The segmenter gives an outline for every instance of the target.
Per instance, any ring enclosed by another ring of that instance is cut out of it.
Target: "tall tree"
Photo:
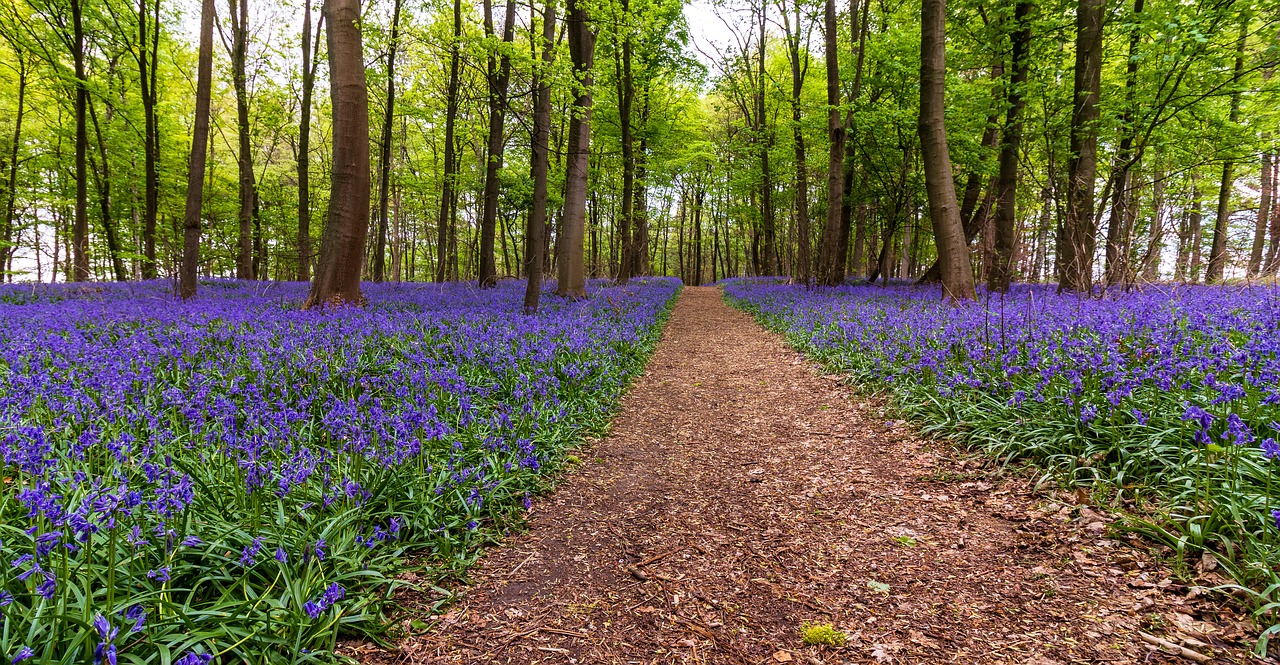
[[[444,139],[444,157],[440,203],[437,230],[437,253],[436,282],[444,282],[447,278],[449,239],[454,230],[457,201],[457,184],[458,170],[456,153],[455,136],[458,111],[462,38],[461,0],[453,0],[453,27],[450,45],[449,77],[447,92],[446,125]]]
[[[837,22],[835,0],[826,0],[824,14],[825,38],[825,56],[827,87],[827,105],[829,148],[828,165],[828,198],[825,223],[820,252],[820,284],[835,285],[844,281],[846,267],[840,256],[840,239],[842,232],[842,217],[846,184],[842,168],[845,160],[845,127],[840,116],[840,104],[841,100]],[[857,25],[856,7],[851,7],[854,17],[854,24]]]
[[[301,65],[301,92],[299,129],[296,162],[298,185],[298,207],[297,248],[298,264],[296,276],[297,281],[309,281],[313,262],[310,223],[311,219],[310,190],[310,131],[314,82],[318,60],[319,41],[323,28],[323,14],[316,26],[314,41],[311,32],[311,0],[303,0],[303,23],[301,37],[302,60]]]
[[[635,244],[632,231],[635,214],[635,177],[636,161],[634,153],[635,147],[632,122],[635,91],[632,68],[632,18],[629,0],[621,0],[620,12],[615,18],[614,34],[615,76],[617,91],[622,164],[621,217],[619,221],[619,233],[622,244],[621,259],[617,277],[619,283],[624,284],[628,281],[635,263]]]
[[[157,275],[156,241],[160,178],[158,164],[160,146],[157,111],[158,97],[157,83],[160,25],[160,0],[153,0],[149,8],[147,0],[138,0],[137,22],[138,26],[138,48],[135,52],[139,76],[139,95],[143,106],[144,124],[143,148],[144,158],[143,258],[141,274],[144,279],[154,279]]]
[[[321,242],[320,257],[306,306],[364,303],[360,282],[369,224],[370,184],[368,101],[361,33],[359,0],[325,0],[324,11],[327,24],[327,39],[333,131],[333,141],[329,207]]]
[[[1215,283],[1224,280],[1227,258],[1227,230],[1230,213],[1231,194],[1234,187],[1234,161],[1229,155],[1223,162],[1211,251],[1206,273],[1206,283]],[[1240,119],[1241,94],[1240,83],[1244,68],[1244,55],[1248,32],[1249,19],[1247,13],[1241,20],[1231,83],[1232,87],[1228,122],[1231,127],[1236,127]]]
[[[256,264],[253,241],[257,191],[255,181],[251,135],[247,66],[249,36],[248,17],[248,0],[228,0],[228,5],[231,37],[228,42],[226,35],[222,34],[230,59],[233,88],[236,101],[236,121],[238,144],[238,158],[239,208],[238,217],[236,277],[240,279],[256,279],[255,269]]]
[[[1093,283],[1093,259],[1095,247],[1094,193],[1097,164],[1097,127],[1103,47],[1103,18],[1105,11],[1105,0],[1079,0],[1076,15],[1076,49],[1072,108],[1069,143],[1070,155],[1066,212],[1059,256],[1060,289],[1091,292]]]
[[[386,69],[387,83],[382,130],[379,145],[379,184],[376,245],[373,253],[372,278],[374,282],[382,282],[384,278],[388,226],[392,141],[395,113],[396,80],[395,63],[399,39],[399,25],[402,0],[394,0],[389,40],[386,57]]]
[[[495,287],[497,282],[494,248],[500,190],[499,174],[503,164],[505,142],[504,123],[508,101],[508,89],[511,72],[511,46],[514,42],[515,0],[507,0],[503,26],[501,54],[496,60],[493,51],[488,54],[487,67],[489,123],[480,236],[479,283],[482,288]],[[492,38],[495,32],[492,13],[492,0],[484,0],[484,25],[486,36]]]
[[[921,54],[919,131],[929,208],[939,260],[943,288],[949,299],[958,300],[975,298],[975,290],[967,246],[959,214],[945,125],[946,36],[945,31],[946,7],[945,0],[923,0],[921,18]]]
[[[542,15],[541,65],[534,68],[534,88],[535,93],[533,127],[531,142],[531,177],[534,186],[532,205],[528,219],[526,242],[526,265],[527,283],[524,301],[525,313],[535,313],[538,308],[545,262],[545,239],[547,214],[551,96],[551,87],[548,80],[551,74],[555,50],[556,0],[546,0]]]
[[[1027,55],[1031,38],[1029,18],[1032,7],[1031,0],[1019,0],[1015,3],[1011,39],[1011,75],[1006,96],[1008,106],[1000,151],[995,222],[994,264],[988,272],[988,287],[995,291],[1007,291],[1013,278],[1013,264],[1016,240],[1016,209],[1019,159],[1023,126],[1021,114],[1025,105],[1025,89],[1028,73]]]
[[[1127,213],[1135,196],[1135,188],[1133,184],[1132,169],[1139,156],[1134,154],[1135,118],[1138,112],[1136,94],[1138,82],[1139,55],[1138,50],[1142,36],[1142,15],[1144,8],[1144,0],[1134,0],[1125,81],[1125,107],[1121,115],[1121,140],[1115,156],[1115,166],[1109,186],[1113,196],[1108,223],[1105,252],[1105,283],[1109,287],[1119,284],[1128,278],[1129,271],[1127,247],[1129,243],[1129,217]]]
[[[212,70],[212,36],[215,19],[215,0],[202,0],[201,11],[195,110],[187,183],[183,231],[183,250],[180,276],[179,293],[182,298],[188,299],[196,296],[200,254],[201,224],[205,168],[208,151],[208,142]]]
[[[588,22],[587,10],[576,0],[569,0],[566,25],[575,81],[574,98],[569,128],[565,196],[559,237],[557,265],[558,273],[557,295],[570,298],[585,298],[584,251],[584,238],[590,145],[590,127],[593,102],[592,95],[595,37]]]

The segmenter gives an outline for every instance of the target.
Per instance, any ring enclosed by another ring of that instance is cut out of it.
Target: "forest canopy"
[[[596,0],[575,4],[368,1],[357,8],[368,128],[363,134],[335,133],[326,6],[230,0],[212,3],[210,120],[199,204],[199,276],[281,280],[310,280],[320,256],[334,173],[334,149],[367,140],[367,230],[355,261],[362,277],[372,281],[526,278],[535,253],[546,257],[536,272],[555,274],[579,217],[584,276],[675,275],[694,285],[730,276],[783,274],[830,283],[848,276],[937,280],[938,244],[926,173],[931,142],[922,142],[922,46],[921,17],[940,4],[947,168],[972,272],[978,282],[1055,281],[1076,289],[1159,280],[1216,281],[1275,274],[1280,252],[1280,215],[1276,211],[1277,5],[1273,2],[1030,2],[723,2],[697,14],[705,24],[690,25],[685,6],[672,0]],[[197,91],[199,7],[159,0],[2,0],[0,27],[0,256],[7,281],[175,279],[180,270]],[[545,185],[537,182],[539,102],[545,89]],[[579,152],[586,163],[583,190],[569,186]]]

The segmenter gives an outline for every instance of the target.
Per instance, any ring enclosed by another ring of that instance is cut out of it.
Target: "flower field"
[[[175,301],[166,283],[0,289],[0,662],[208,663],[212,662],[329,662],[339,633],[377,631],[380,612],[409,554],[443,568],[466,565],[479,545],[500,531],[585,434],[603,430],[625,386],[643,367],[680,284],[676,279],[646,279],[624,287],[594,288],[585,301],[570,303],[548,296],[536,317],[520,314],[523,283],[506,282],[486,292],[467,285],[367,285],[368,307],[324,312],[299,310],[307,285],[212,281],[189,304]]]
[[[922,422],[927,430],[953,435],[1004,460],[1031,459],[1073,485],[1101,485],[1122,500],[1139,500],[1148,519],[1139,527],[1188,554],[1211,550],[1239,580],[1263,592],[1264,603],[1270,600],[1279,567],[1280,483],[1274,480],[1280,449],[1280,293],[1274,286],[1234,287],[1164,286],[1094,299],[1054,293],[1053,287],[1019,286],[1005,296],[984,294],[977,303],[945,304],[937,288],[857,286],[810,290],[769,280],[736,280],[726,283],[725,296],[831,370],[849,374],[854,381],[889,391],[902,409]]]

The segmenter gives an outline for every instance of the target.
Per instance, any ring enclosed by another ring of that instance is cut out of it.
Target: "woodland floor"
[[[1002,663],[1195,662],[1190,658],[1159,653],[1139,636],[1139,630],[1211,654],[1220,662],[1244,662],[1255,629],[1236,610],[1202,595],[1195,585],[1223,581],[1198,567],[1174,573],[1141,543],[1113,534],[1106,514],[1059,490],[1035,490],[1026,475],[996,476],[982,461],[956,456],[945,442],[925,440],[903,422],[886,420],[882,406],[821,373],[777,338],[722,302],[718,288],[685,288],[648,369],[630,391],[608,437],[579,453],[584,463],[532,509],[527,530],[483,555],[457,602],[427,630],[404,639],[392,650],[351,643],[344,652],[366,663]],[[803,646],[799,630],[808,622],[832,624],[850,636],[844,647]]]

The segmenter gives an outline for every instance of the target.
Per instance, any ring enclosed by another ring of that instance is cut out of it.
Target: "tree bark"
[[[544,249],[547,215],[551,89],[547,80],[554,62],[555,44],[555,11],[557,0],[546,0],[543,11],[541,67],[535,68],[534,77],[535,102],[533,131],[531,145],[531,176],[534,186],[532,207],[528,219],[528,228],[526,236],[526,266],[527,282],[524,300],[524,311],[529,314],[537,313],[544,270],[545,256]]]
[[[1016,239],[1015,232],[1019,153],[1023,128],[1021,114],[1025,104],[1023,90],[1027,80],[1028,70],[1027,55],[1031,38],[1029,18],[1033,3],[1029,0],[1019,0],[1015,3],[1012,33],[1011,76],[1006,97],[1008,106],[999,160],[993,261],[988,270],[988,288],[994,291],[1007,291],[1013,278],[1013,261]]]
[[[379,169],[379,186],[376,245],[373,254],[372,278],[378,284],[384,280],[388,227],[392,138],[394,126],[395,84],[395,63],[398,45],[401,0],[394,0],[387,54],[387,83],[383,123],[380,140]]]
[[[0,236],[0,265],[10,267],[16,250],[16,203],[19,157],[19,150],[22,140],[22,132],[26,103],[26,93],[29,75],[26,55],[11,42],[18,61],[17,73],[18,79],[14,127],[9,148],[5,187],[3,235]],[[54,273],[56,276],[56,249],[57,235],[55,231],[55,262]],[[11,273],[8,281],[12,281]]]
[[[828,187],[828,202],[820,255],[820,269],[819,282],[824,285],[832,286],[842,283],[845,277],[845,268],[840,249],[845,201],[845,182],[844,173],[846,132],[840,114],[840,81],[837,21],[835,0],[826,0],[824,4],[825,57],[827,92],[827,118],[829,146],[827,183]],[[795,91],[796,105],[798,110],[799,86]]]
[[[921,102],[919,118],[919,131],[930,213],[938,253],[944,293],[952,300],[973,299],[975,294],[972,270],[957,202],[945,126],[945,27],[946,9],[945,0],[924,0],[922,5],[921,34]]]
[[[1094,195],[1097,160],[1097,122],[1099,114],[1100,77],[1103,49],[1103,19],[1106,0],[1079,0],[1076,18],[1077,31],[1073,99],[1069,144],[1071,157],[1069,167],[1066,217],[1063,227],[1064,234],[1060,264],[1060,289],[1091,292],[1093,284],[1093,259],[1095,247]]]
[[[590,127],[592,107],[591,88],[593,84],[592,70],[594,63],[595,36],[589,26],[585,9],[575,0],[569,0],[566,19],[569,45],[576,84],[569,129],[565,195],[558,246],[557,268],[558,272],[557,295],[570,298],[582,298],[586,296],[584,269],[584,238],[590,145]],[[620,257],[620,270],[626,259]]]
[[[1212,245],[1206,276],[1206,283],[1220,282],[1224,279],[1227,260],[1227,235],[1230,212],[1231,193],[1234,186],[1234,161],[1228,157],[1223,163]],[[1241,23],[1232,78],[1232,89],[1228,124],[1233,127],[1238,125],[1239,121],[1241,99],[1240,82],[1243,74],[1244,62],[1244,54],[1248,28],[1248,23],[1246,19]]]
[[[1144,7],[1144,0],[1134,0],[1132,16],[1133,25],[1130,35],[1125,84],[1126,99],[1124,111],[1121,116],[1121,141],[1115,157],[1115,168],[1111,181],[1112,201],[1108,224],[1105,252],[1105,281],[1108,288],[1124,282],[1129,272],[1128,255],[1122,250],[1128,243],[1126,216],[1133,196],[1132,168],[1139,156],[1132,155],[1136,129],[1134,123],[1137,112],[1135,95],[1139,62],[1137,51],[1142,38],[1141,17]]]
[[[453,31],[450,46],[450,58],[446,118],[444,155],[439,218],[438,218],[436,282],[445,282],[448,272],[449,239],[455,231],[457,165],[456,160],[455,132],[459,100],[460,56],[462,35],[461,0],[453,0]]]
[[[144,170],[143,259],[141,272],[143,279],[154,279],[157,275],[156,250],[156,224],[158,212],[158,194],[159,186],[158,159],[159,145],[156,108],[157,104],[156,72],[159,47],[159,0],[153,2],[155,15],[149,31],[147,22],[149,12],[146,0],[138,0],[138,26],[139,42],[138,57],[140,92],[144,118]]]
[[[360,23],[359,0],[325,0],[324,11],[328,25],[327,38],[333,130],[333,145],[329,207],[321,243],[320,259],[306,307],[363,303],[360,280],[369,222],[370,184],[368,102]]]
[[[489,53],[487,73],[489,92],[489,121],[482,215],[481,219],[478,279],[481,288],[496,287],[497,279],[494,248],[500,188],[499,173],[502,167],[504,154],[504,125],[508,96],[511,67],[509,50],[504,50],[496,67],[493,54]],[[514,0],[507,0],[502,38],[503,45],[511,45],[514,40],[515,6]],[[492,16],[492,0],[485,0],[484,5],[486,34],[492,36],[495,31]]]
[[[301,36],[302,50],[301,101],[297,159],[298,205],[297,253],[298,257],[297,281],[311,281],[312,250],[310,224],[311,218],[309,191],[309,162],[312,98],[320,34],[323,26],[323,16],[316,26],[315,43],[311,40],[311,0],[303,0],[303,28]]]
[[[230,49],[230,55],[234,94],[235,92],[238,145],[238,167],[239,201],[236,274],[237,279],[256,279],[253,238],[255,183],[252,152],[246,67],[248,38],[247,13],[247,0],[228,0],[229,15],[232,35]]]
[[[207,158],[212,70],[212,35],[215,18],[215,0],[202,0],[197,75],[195,110],[184,215],[182,265],[180,275],[179,295],[185,300],[196,296],[199,261],[204,176]]]
[[[73,57],[75,80],[75,122],[76,126],[75,151],[75,179],[76,195],[72,235],[73,257],[73,281],[80,282],[90,280],[88,244],[88,183],[87,160],[88,143],[87,120],[88,92],[85,63],[85,43],[82,0],[70,0],[73,25]]]
[[[1262,273],[1263,269],[1270,265],[1270,261],[1264,264],[1264,251],[1275,185],[1273,178],[1273,156],[1269,148],[1262,153],[1261,160],[1261,182],[1260,203],[1256,221],[1255,232],[1250,260],[1249,277],[1254,277]],[[1277,239],[1273,233],[1272,245]]]
[[[800,5],[797,0],[793,5],[795,16],[795,31],[792,33],[789,11],[783,2],[779,7],[783,21],[792,80],[792,87],[790,99],[792,122],[793,146],[795,158],[795,200],[794,209],[797,251],[795,265],[792,271],[794,280],[807,286],[811,283],[812,260],[811,256],[807,160],[802,120],[801,98],[804,80],[808,67],[808,54],[801,52],[802,17]],[[828,208],[834,208],[838,219],[839,205],[829,204]],[[827,4],[833,8],[829,12],[834,15],[834,0],[828,0]],[[834,27],[834,21],[832,17],[827,27],[829,31]],[[834,47],[828,46],[828,59]],[[839,165],[837,161],[835,172],[839,173]],[[837,108],[833,111],[838,118],[839,113]],[[837,80],[837,107],[839,93]],[[838,60],[836,73],[838,79]],[[829,197],[829,201],[837,200]]]
[[[622,168],[621,217],[619,223],[619,232],[621,248],[617,283],[626,284],[632,273],[635,252],[632,228],[634,222],[635,174],[634,139],[632,129],[632,110],[634,98],[634,82],[632,78],[632,56],[630,4],[628,0],[621,0],[622,16],[615,27],[615,34],[621,33],[621,43],[614,42],[615,64],[615,75],[617,89]]]

